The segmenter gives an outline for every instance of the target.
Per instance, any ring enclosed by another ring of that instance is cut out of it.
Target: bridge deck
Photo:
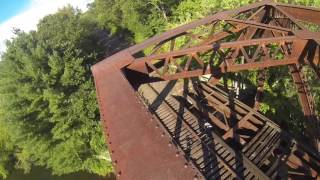
[[[238,178],[245,179],[294,178],[300,177],[309,178],[320,178],[319,174],[320,158],[305,147],[295,141],[288,133],[284,132],[274,123],[256,111],[242,103],[236,99],[229,96],[221,89],[208,83],[204,83],[199,81],[184,84],[180,82],[170,81],[172,82],[165,82],[146,84],[140,87],[139,92],[141,97],[160,124],[171,136],[175,146],[183,151],[185,158],[196,166],[206,179],[231,179]]]

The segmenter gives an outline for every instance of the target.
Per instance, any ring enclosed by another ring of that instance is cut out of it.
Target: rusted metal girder
[[[320,13],[319,9],[310,7],[304,7],[295,5],[291,5],[279,3],[278,2],[276,6],[283,11],[289,14],[294,18],[300,21],[310,22],[316,24],[320,24],[320,18],[319,20]]]
[[[174,148],[170,137],[162,127],[156,122],[143,104],[138,98],[134,90],[119,69],[120,61],[124,62],[131,59],[124,54],[117,57],[122,59],[116,62],[112,60],[101,62],[92,69],[95,79],[96,88],[99,101],[100,112],[109,150],[112,158],[112,162],[115,168],[115,173],[118,179],[156,179],[160,180],[167,179],[188,179],[192,180],[197,178],[201,178],[201,175],[194,166],[184,159],[181,150]]]
[[[283,66],[297,67],[310,65],[320,79],[320,52],[319,47],[320,37],[319,33],[307,31],[300,21],[305,21],[319,25],[319,18],[320,11],[316,9],[282,4],[269,1],[261,1],[238,9],[221,12],[168,31],[122,51],[93,66],[93,73],[98,97],[101,116],[111,155],[117,173],[120,179],[184,179],[203,178],[193,164],[189,164],[180,154],[180,150],[172,146],[171,138],[161,126],[152,121],[152,116],[136,96],[135,89],[141,83],[156,80],[172,80],[199,76],[206,74],[212,74],[214,79],[218,80],[223,73]],[[300,97],[301,103],[306,116],[316,117],[312,103],[312,97],[303,92]],[[312,131],[308,133],[317,140],[319,136]],[[156,133],[154,129],[159,129],[165,133]],[[309,96],[306,104],[303,96]],[[293,74],[294,80],[297,75]],[[143,173],[138,171],[144,169]]]
[[[177,47],[175,39],[180,38],[186,34],[190,35],[190,29],[186,29],[186,31],[170,38],[170,48],[162,52],[158,52],[161,47],[166,43],[163,41],[155,47],[158,49],[151,54],[136,58],[127,68],[138,72],[149,74],[155,72],[157,78],[165,80],[172,80],[182,78],[188,78],[208,74],[212,74],[214,78],[218,79],[226,72],[236,72],[246,70],[261,69],[278,66],[289,65],[291,66],[298,65],[310,64],[319,78],[319,50],[317,50],[320,34],[308,31],[297,19],[284,9],[282,5],[278,7],[277,3],[266,2],[266,6],[254,6],[255,8],[246,20],[238,19],[239,15],[235,15],[231,12],[222,13],[212,17],[210,23],[214,26],[222,20],[231,24],[233,28],[226,32],[221,32],[210,35],[206,38],[201,35],[193,35],[193,37],[198,37],[199,42],[192,46],[190,42],[186,43],[188,46]],[[225,39],[237,33],[241,36],[225,43]],[[304,101],[300,101],[303,109],[310,108]],[[305,99],[300,96],[308,96],[305,94],[299,93],[300,100]],[[315,116],[315,110],[309,109],[313,117]],[[309,119],[310,115],[303,110],[305,116]],[[305,12],[311,9],[299,7]],[[320,150],[320,143],[315,146]],[[281,53],[282,57],[276,56]],[[319,143],[319,139],[314,141]],[[315,122],[320,121],[316,118]],[[312,9],[312,12],[317,10]]]
[[[290,65],[289,68],[291,72],[293,80],[297,88],[297,90],[300,102],[302,105],[302,110],[305,116],[309,122],[306,123],[306,127],[309,132],[313,132],[307,134],[312,142],[312,144],[318,145],[316,147],[316,148],[320,149],[320,144],[319,140],[320,134],[318,127],[319,129],[319,123],[317,118],[315,114],[313,113],[315,112],[314,101],[313,97],[310,91],[311,91],[309,87],[302,71],[302,67],[300,65],[300,67],[296,65]]]
[[[219,44],[198,46],[186,49],[174,51],[156,55],[152,55],[147,57],[138,58],[131,64],[127,68],[138,71],[142,69],[135,68],[145,65],[145,69],[142,71],[146,71],[149,69],[156,72],[159,78],[166,80],[171,80],[175,79],[199,76],[205,74],[209,74],[231,72],[235,72],[252,69],[264,68],[298,63],[298,60],[296,56],[292,56],[291,53],[293,50],[297,51],[299,47],[301,52],[304,49],[299,45],[307,42],[299,40],[294,36],[288,36],[284,37],[266,38],[261,39],[247,40],[232,42],[227,42]],[[210,54],[212,59],[216,56],[221,56],[221,51],[224,51],[223,58],[218,67],[212,64],[213,59],[205,60],[200,56],[204,54]],[[275,59],[275,52],[270,52],[273,50],[271,46],[273,44],[279,44],[278,51],[280,51],[287,56],[283,59]],[[176,73],[169,73],[169,66],[173,64],[177,67]],[[256,51],[249,56],[245,48],[251,48],[256,47]],[[185,66],[177,64],[177,60],[181,60],[184,56],[186,60]],[[191,63],[198,63],[199,67],[195,69],[191,67]],[[164,65],[157,68],[156,65],[162,63]],[[237,62],[238,58],[243,58],[241,61]],[[281,48],[287,45],[287,48]]]

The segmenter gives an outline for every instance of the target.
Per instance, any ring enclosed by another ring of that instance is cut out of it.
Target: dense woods
[[[144,40],[154,35],[224,9],[235,8],[255,1],[253,0],[111,0],[96,0],[88,6],[88,11],[82,12],[69,6],[61,9],[57,13],[47,16],[40,21],[36,31],[26,32],[15,30],[16,37],[7,42],[7,51],[1,56],[0,68],[0,177],[6,178],[14,168],[24,170],[27,174],[33,166],[41,166],[51,170],[53,174],[59,175],[82,171],[103,175],[113,172],[110,157],[105,142],[99,119],[99,112],[90,67],[100,60],[130,45]],[[284,68],[274,68],[267,71],[268,80],[264,83],[266,92],[260,110],[279,124],[285,124],[292,133],[303,134],[303,117],[295,88],[288,70]],[[257,84],[257,72],[244,72],[237,75],[231,75],[227,77],[247,85],[245,93],[253,93]],[[320,84],[314,80],[314,75],[309,69],[305,69],[308,78],[313,84],[313,95],[320,108]],[[320,1],[314,0],[288,0],[284,2],[320,7]]]

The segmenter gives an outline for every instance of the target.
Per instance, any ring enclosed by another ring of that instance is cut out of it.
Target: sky
[[[55,13],[58,9],[63,7],[69,4],[80,9],[84,11],[87,10],[87,4],[94,0],[0,0],[0,53],[4,52],[6,48],[5,45],[5,41],[14,37],[13,28],[17,28],[27,32],[31,30],[36,30],[37,23],[40,19],[49,14]]]

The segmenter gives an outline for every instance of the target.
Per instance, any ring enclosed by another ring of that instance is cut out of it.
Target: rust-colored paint
[[[167,134],[163,135],[164,130],[156,123],[152,116],[136,95],[134,90],[113,62],[108,62],[99,64],[92,69],[95,79],[100,108],[100,112],[108,142],[109,149],[118,179],[133,179],[142,180],[157,179],[161,180],[166,179],[193,179],[196,177],[201,178],[201,175],[194,168],[192,164],[190,164],[180,155],[178,150],[173,147],[171,139]]]
[[[158,35],[109,57],[93,66],[92,71],[94,76],[101,116],[112,159],[119,179],[196,179],[204,179],[197,168],[183,157],[180,149],[172,145],[172,139],[162,126],[153,119],[152,115],[139,99],[133,86],[133,82],[129,82],[130,77],[126,77],[128,71],[140,77],[148,78],[151,73],[157,75],[156,80],[172,80],[199,76],[206,74],[213,74],[213,80],[218,80],[224,73],[255,69],[263,69],[278,66],[300,67],[306,65],[310,65],[319,77],[320,34],[309,31],[298,22],[302,20],[320,25],[319,17],[320,13],[319,9],[281,4],[267,0],[236,9],[217,13]],[[239,39],[231,42],[220,41],[227,37],[230,33],[218,32],[204,38],[189,32],[194,28],[205,25],[214,25],[222,21],[228,22],[234,26],[233,33],[241,33]],[[315,141],[320,151],[319,134],[319,121],[315,114],[313,106],[313,99],[308,93],[305,85],[304,90],[299,92],[300,101],[306,117],[315,119],[313,126],[315,130],[308,132]],[[200,57],[200,53],[211,53],[216,55],[228,49],[230,49],[218,66],[213,67]],[[177,48],[175,39],[183,36],[187,36],[201,40],[198,44]],[[272,56],[271,44],[278,44],[285,58],[279,60]],[[154,54],[147,54],[142,57],[137,57],[139,53],[150,47],[154,47]],[[188,60],[184,67],[180,67],[175,60],[185,56]],[[170,62],[177,66],[177,72],[169,74],[167,70]],[[171,49],[166,52],[156,53],[168,41]],[[301,83],[302,72],[298,72],[301,74],[293,73],[293,78],[296,83]],[[251,56],[245,49],[250,46],[258,47]],[[246,20],[239,19],[238,14],[251,13]],[[280,20],[270,20],[269,15],[276,15]],[[192,61],[201,65],[197,68],[191,68]],[[243,62],[236,62],[239,57],[243,58]],[[248,29],[248,32],[242,31]]]

